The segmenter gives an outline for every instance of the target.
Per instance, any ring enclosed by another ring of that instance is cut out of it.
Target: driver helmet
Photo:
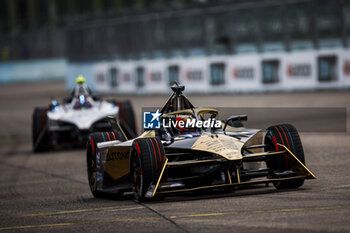
[[[79,74],[76,80],[77,85],[78,84],[82,84],[85,83],[85,77],[84,79],[83,75],[80,74],[80,76]]]

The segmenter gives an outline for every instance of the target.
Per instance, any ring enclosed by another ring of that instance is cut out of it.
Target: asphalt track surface
[[[307,180],[301,189],[277,192],[272,186],[258,185],[227,192],[203,193],[168,197],[163,201],[148,202],[144,204],[136,203],[129,194],[124,196],[123,200],[105,199],[96,199],[91,195],[87,182],[84,150],[73,150],[33,154],[31,146],[31,114],[34,106],[45,106],[51,97],[62,98],[65,94],[64,84],[60,83],[53,84],[20,84],[0,87],[0,172],[0,232],[211,232],[350,232],[350,133],[301,133],[307,165],[316,176],[318,180]],[[239,107],[346,107],[349,113],[350,101],[350,91],[331,92],[281,93],[233,95],[192,96],[191,101],[198,106]],[[142,106],[161,106],[167,96],[121,96],[120,99],[131,99],[139,120]]]

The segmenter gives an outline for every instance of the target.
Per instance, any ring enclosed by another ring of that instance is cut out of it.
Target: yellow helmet
[[[85,83],[85,79],[81,74],[77,77],[76,82],[77,84],[81,84]]]

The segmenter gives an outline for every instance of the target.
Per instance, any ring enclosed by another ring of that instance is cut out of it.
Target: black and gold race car
[[[292,125],[286,124],[271,126],[266,131],[245,128],[242,122],[247,120],[247,116],[243,115],[233,116],[224,121],[217,121],[218,111],[210,108],[195,108],[183,93],[185,87],[174,84],[172,88],[173,92],[163,107],[152,114],[152,118],[144,127],[152,127],[136,138],[128,138],[114,117],[109,119],[114,131],[90,134],[87,149],[87,167],[89,184],[93,195],[97,197],[102,197],[107,193],[119,195],[132,190],[136,199],[141,201],[147,198],[152,198],[169,194],[202,190],[228,188],[241,185],[264,183],[272,183],[278,189],[286,189],[297,188],[303,185],[305,179],[316,179],[314,175],[305,165],[304,153],[301,141],[297,131]]]

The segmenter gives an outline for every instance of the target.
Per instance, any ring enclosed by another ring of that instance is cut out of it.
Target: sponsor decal
[[[238,67],[233,69],[233,77],[237,79],[253,79],[255,74],[254,69],[255,68],[249,67]]]
[[[129,153],[128,151],[124,152],[118,151],[113,151],[107,154],[107,156],[106,161],[119,160],[128,159],[129,157]]]
[[[192,149],[212,152],[213,153],[218,154],[228,159],[232,160],[237,159],[241,159],[242,157],[241,153],[240,152],[243,145],[244,144],[237,139],[224,135],[219,135],[215,137],[214,138],[207,134],[205,134],[200,138],[193,144]]]
[[[104,172],[108,173],[114,180],[117,180],[122,177],[128,174],[129,172],[129,149],[125,148],[120,148],[116,147],[118,148],[111,148],[108,150],[108,154],[107,154],[104,166]]]
[[[97,152],[96,155],[96,166],[97,170],[99,170],[101,165],[101,161],[100,152]]]
[[[311,76],[311,65],[309,64],[305,64],[302,63],[298,64],[289,64],[287,67],[287,75],[290,77],[307,77]]]

